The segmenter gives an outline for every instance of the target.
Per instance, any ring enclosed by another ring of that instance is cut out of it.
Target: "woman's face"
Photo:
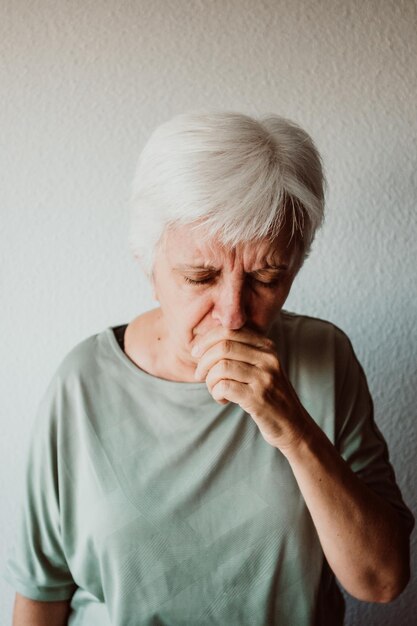
[[[157,252],[153,274],[153,283],[155,295],[160,304],[164,328],[179,357],[190,359],[191,344],[196,336],[204,334],[219,324],[228,329],[238,330],[245,325],[262,334],[266,334],[271,324],[287,298],[299,264],[299,254],[293,245],[287,246],[288,237],[285,233],[273,242],[267,239],[241,244],[234,249],[226,248],[214,239],[209,243],[199,242],[198,232],[187,225],[168,230],[164,243]]]

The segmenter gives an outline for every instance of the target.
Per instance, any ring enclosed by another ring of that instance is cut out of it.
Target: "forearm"
[[[329,440],[310,417],[306,415],[307,425],[303,437],[283,452],[290,464],[314,523],[327,561],[344,588],[356,598],[367,601],[386,602],[395,598],[403,589],[408,582],[409,568],[408,538],[394,509],[375,494],[354,474]]]
[[[16,594],[12,626],[67,626],[70,609],[70,601],[60,601],[48,602],[32,600],[19,594]]]

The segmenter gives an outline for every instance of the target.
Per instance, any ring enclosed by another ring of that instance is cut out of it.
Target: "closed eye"
[[[192,279],[184,275],[184,279],[187,283],[195,285],[200,285],[208,283],[213,281],[215,277],[211,276],[198,279]]]
[[[270,281],[263,281],[252,277],[252,280],[258,285],[264,288],[271,289],[275,288],[279,283],[279,279],[274,279]]]
[[[285,271],[264,271],[260,270],[262,271],[253,272],[250,276],[252,283],[263,288],[272,289],[276,287],[281,282],[285,275]]]
[[[262,280],[259,278],[257,278],[253,275],[248,275],[247,277],[251,283],[266,289],[272,289],[276,287],[279,283],[281,279],[281,276],[273,278],[269,280]],[[217,274],[216,275],[202,276],[201,278],[197,278],[193,279],[188,276],[183,276],[186,283],[194,285],[202,285],[211,283],[216,280]]]

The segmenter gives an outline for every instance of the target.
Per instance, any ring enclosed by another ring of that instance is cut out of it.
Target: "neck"
[[[149,374],[168,380],[180,382],[195,382],[194,376],[195,364],[187,354],[181,354],[181,350],[175,342],[175,338],[171,336],[160,309],[157,308],[140,315],[129,324],[125,336],[125,352],[136,365]]]
[[[194,374],[196,365],[188,354],[181,351],[181,347],[176,343],[175,338],[170,334],[160,310],[156,309],[154,335],[155,355],[154,366],[155,371],[151,372],[158,377],[179,382],[195,382]]]

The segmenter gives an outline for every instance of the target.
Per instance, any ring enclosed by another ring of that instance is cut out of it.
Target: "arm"
[[[348,592],[359,599],[374,602],[386,602],[395,598],[407,584],[409,573],[409,558],[408,535],[405,525],[392,506],[373,492],[351,469],[327,437],[303,407],[280,364],[272,342],[248,330],[230,331],[218,328],[198,340],[196,379],[205,380],[212,395],[220,403],[231,401],[240,405],[254,420],[265,440],[284,454],[291,467],[314,523],[325,555],[334,573]]]
[[[61,486],[58,450],[59,446],[58,433],[60,429],[57,422],[61,411],[62,393],[56,385],[51,383],[38,408],[36,419],[33,425],[26,467],[25,493],[16,532],[13,549],[9,555],[5,574],[8,581],[17,592],[14,610],[13,626],[28,626],[35,625],[52,626],[66,624],[69,611],[69,601],[76,588],[66,557],[60,506],[64,502],[65,492],[59,490]]]
[[[68,622],[68,618],[70,613],[70,600],[46,602],[29,599],[17,593],[15,601],[12,626],[45,626],[46,623],[49,626],[66,626]]]
[[[345,589],[356,598],[370,602],[388,602],[396,598],[404,589],[409,579],[409,553],[408,532],[394,509],[366,486],[352,471],[326,436],[307,414],[304,419],[309,423],[303,438],[283,451],[289,462],[312,518],[328,563]]]

